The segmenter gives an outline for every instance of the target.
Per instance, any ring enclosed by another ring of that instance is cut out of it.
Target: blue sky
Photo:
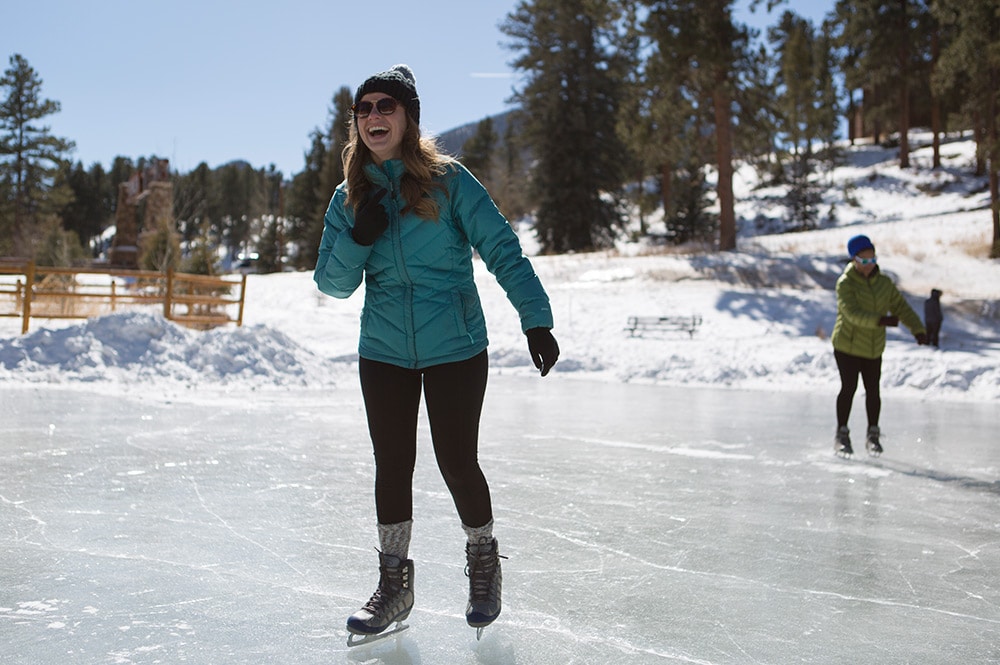
[[[14,52],[24,56],[43,81],[42,96],[61,102],[61,112],[46,119],[55,135],[75,141],[74,161],[109,166],[114,156],[156,156],[170,158],[172,167],[187,172],[203,161],[212,167],[240,158],[259,168],[273,163],[287,177],[302,169],[312,129],[325,126],[333,95],[344,84],[353,89],[371,74],[404,61],[415,71],[424,132],[440,133],[509,109],[507,100],[518,81],[508,63],[515,58],[498,26],[517,5],[517,0],[388,0],[378,3],[319,0],[247,1],[181,0],[159,3],[137,3],[119,0],[4,0],[0,15],[0,54],[5,71]],[[835,0],[796,0],[794,11],[818,23]],[[759,26],[775,22],[760,9],[755,17],[741,11],[737,18]]]

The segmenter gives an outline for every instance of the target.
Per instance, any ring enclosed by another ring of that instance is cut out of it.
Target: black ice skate
[[[367,603],[347,620],[347,629],[350,633],[347,642],[348,646],[355,646],[374,641],[405,630],[407,626],[402,623],[409,615],[414,604],[413,581],[413,561],[379,553],[380,567],[380,577],[377,589]],[[385,631],[393,623],[397,625],[391,630]]]
[[[853,455],[853,450],[849,434],[849,429],[845,426],[841,426],[837,431],[835,439],[835,454],[842,457],[849,457]]]
[[[867,429],[866,446],[867,452],[872,456],[877,457],[881,455],[883,451],[883,449],[880,443],[880,428],[877,426],[872,426]]]
[[[497,540],[493,538],[489,543],[467,544],[466,550],[467,558],[466,574],[470,581],[469,601],[466,612],[467,622],[471,627],[477,628],[477,639],[481,639],[484,628],[493,622],[501,613],[501,594],[502,578],[500,558],[507,558],[499,555]]]

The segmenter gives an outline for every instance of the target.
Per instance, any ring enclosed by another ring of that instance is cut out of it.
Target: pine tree
[[[531,208],[530,197],[524,184],[526,170],[524,164],[525,160],[522,153],[523,144],[518,129],[518,124],[513,114],[506,114],[504,118],[504,130],[493,162],[492,175],[493,179],[491,193],[498,207],[507,219],[516,220],[528,214]]]
[[[816,227],[818,220],[818,205],[821,199],[819,187],[813,176],[816,170],[818,157],[814,148],[822,142],[830,152],[836,135],[837,109],[830,68],[829,43],[825,38],[817,35],[811,23],[787,10],[777,25],[769,30],[769,37],[777,58],[776,99],[778,137],[783,148],[789,151],[791,159],[785,179],[789,184],[786,200],[790,230],[804,230]]]
[[[192,224],[193,229],[188,229],[187,246],[186,256],[181,264],[181,269],[187,273],[209,275],[215,275],[217,271],[217,257],[215,251],[217,243],[209,231],[210,226],[207,222]]]
[[[323,231],[325,214],[334,191],[344,178],[342,155],[349,139],[349,129],[352,122],[351,107],[353,103],[353,94],[349,87],[343,85],[335,92],[328,113],[328,125],[323,137],[322,164],[316,176],[312,199],[313,207],[303,229],[301,262],[309,267],[314,266],[318,256],[318,250]]]
[[[0,102],[0,179],[4,184],[5,198],[0,205],[0,232],[12,239],[11,250],[17,256],[29,256],[42,217],[56,212],[70,201],[73,192],[58,177],[67,153],[74,149],[73,142],[50,135],[50,127],[39,124],[42,119],[60,111],[60,104],[55,101],[41,98],[42,79],[21,55],[15,54],[9,58],[10,66],[0,80],[0,87],[8,93]]]
[[[252,222],[267,212],[267,194],[265,184],[259,173],[245,161],[235,161],[219,167],[213,172],[213,188],[217,190],[219,209],[216,218],[220,220],[222,231],[222,241],[233,256],[249,249],[252,244],[252,239],[250,234]]]
[[[863,106],[865,121],[871,123],[875,140],[879,140],[884,131],[895,130],[899,137],[899,163],[901,168],[909,168],[909,151],[910,107],[913,91],[919,88],[921,77],[926,77],[926,68],[923,61],[929,51],[929,34],[926,29],[927,5],[921,0],[840,0],[837,4],[837,19],[841,26],[842,45],[852,53],[851,67],[845,71],[848,89],[861,89],[864,95]]]
[[[822,144],[820,158],[829,172],[842,160],[843,152],[837,146],[837,141],[841,136],[839,127],[844,110],[839,101],[839,92],[836,80],[838,67],[833,26],[830,21],[825,21],[814,39],[814,65],[812,75],[815,81],[816,90],[811,115],[811,123],[815,129],[815,136]]]
[[[984,2],[980,0],[936,0],[933,5],[933,12],[944,28],[954,30],[954,39],[943,49],[935,72],[934,87],[942,95],[952,95],[965,100],[963,110],[976,131],[980,154],[985,155],[990,186],[993,235],[991,258],[1000,258],[1000,112],[997,95],[1000,90],[1000,13],[995,2]]]
[[[737,118],[740,131],[736,134],[734,143],[736,155],[755,169],[762,183],[778,183],[784,180],[783,164],[784,158],[779,149],[779,122],[777,105],[778,87],[774,58],[763,44],[759,44],[754,50],[748,51],[744,70],[741,75],[741,85],[735,89],[738,111]],[[754,38],[760,36],[754,31]]]
[[[613,228],[621,222],[617,198],[624,176],[627,154],[616,130],[623,69],[610,46],[621,14],[617,3],[606,0],[593,0],[583,3],[572,0],[521,1],[501,26],[501,31],[513,40],[511,46],[518,54],[512,65],[526,74],[527,81],[514,98],[521,103],[522,135],[535,160],[530,183],[533,199],[537,201],[536,232],[543,252],[555,253],[589,250],[611,244]]]
[[[689,117],[688,127],[699,125],[703,113],[709,113],[713,129],[714,159],[718,174],[716,188],[719,207],[719,248],[724,251],[737,248],[733,186],[734,134],[734,104],[741,71],[748,59],[749,34],[745,26],[737,25],[732,18],[732,0],[645,0],[648,8],[648,32],[655,45],[661,62],[669,66],[668,86],[677,88],[676,98],[691,106],[700,117]]]
[[[653,107],[657,98],[656,86],[650,84],[647,75],[648,69],[643,67],[642,52],[645,43],[637,5],[629,4],[625,9],[622,32],[619,37],[618,53],[625,67],[619,113],[617,120],[617,130],[627,150],[627,160],[625,171],[630,181],[629,190],[631,202],[638,214],[639,222],[638,237],[647,236],[646,213],[654,209],[656,192],[646,193],[647,178],[667,159],[653,117]],[[668,208],[668,202],[664,201],[664,208]]]
[[[326,146],[321,132],[316,128],[311,136],[311,149],[305,156],[305,168],[293,177],[289,189],[286,213],[289,219],[290,231],[290,238],[298,247],[295,259],[295,266],[300,269],[308,269],[315,266],[323,225],[323,217],[318,218],[316,213],[321,204],[317,195],[319,188],[320,173],[326,158]]]
[[[639,84],[646,92],[648,113],[637,113],[636,121],[645,126],[643,130],[632,129],[637,149],[642,150],[646,161],[659,176],[659,184],[667,240],[675,244],[683,244],[694,240],[710,241],[718,228],[719,215],[709,212],[709,186],[704,176],[704,167],[712,161],[711,142],[707,140],[712,123],[711,104],[701,103],[689,82],[690,69],[687,62],[676,57],[677,53],[657,48],[646,61],[645,75]],[[656,24],[658,16],[650,15],[646,28],[654,35],[664,26]],[[638,141],[645,141],[646,147],[642,148]]]
[[[475,134],[463,144],[461,152],[461,161],[488,189],[492,190],[492,166],[494,159],[494,152],[497,146],[498,137],[493,128],[493,120],[488,117],[478,122]]]
[[[90,245],[95,237],[100,235],[110,222],[113,214],[111,202],[114,198],[108,177],[100,163],[94,163],[89,170],[84,170],[82,163],[78,162],[74,165],[67,165],[67,171],[64,176],[73,193],[73,200],[60,211],[65,229],[76,233],[83,245]]]
[[[281,272],[283,264],[283,252],[284,236],[283,219],[275,216],[268,216],[260,221],[260,232],[257,242],[258,264],[258,271],[262,273]]]
[[[189,173],[176,175],[173,179],[173,203],[183,241],[192,245],[199,238],[219,238],[220,230],[212,224],[214,218],[211,212],[210,197],[212,193],[212,171],[205,162],[201,162]]]

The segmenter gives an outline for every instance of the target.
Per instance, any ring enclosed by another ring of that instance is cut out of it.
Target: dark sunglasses
[[[400,103],[394,97],[382,97],[375,102],[367,101],[362,101],[352,106],[352,111],[356,118],[367,118],[373,110],[377,110],[380,115],[387,116],[393,114]]]

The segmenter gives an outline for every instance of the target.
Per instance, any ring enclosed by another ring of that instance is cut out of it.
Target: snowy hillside
[[[770,189],[753,190],[753,174],[746,168],[738,173],[739,252],[709,254],[627,245],[611,252],[533,258],[534,265],[551,297],[562,354],[553,378],[788,391],[834,392],[838,381],[828,337],[835,318],[834,282],[845,264],[845,240],[857,233],[867,233],[876,244],[882,269],[892,276],[919,314],[932,287],[944,290],[945,317],[940,350],[917,346],[905,328],[891,330],[882,372],[885,393],[924,399],[994,400],[1000,397],[1000,261],[987,259],[991,233],[986,184],[968,179],[975,146],[966,139],[944,145],[945,169],[929,171],[930,148],[914,152],[915,169],[901,171],[895,164],[895,152],[871,146],[851,149],[850,164],[837,170],[823,200],[823,215],[833,206],[837,219],[822,230],[796,234],[768,235],[780,213]],[[209,386],[231,391],[322,387],[356,381],[356,348],[362,292],[343,302],[319,295],[308,272],[249,276],[244,326],[197,333],[166,322],[154,311],[116,314],[85,322],[33,320],[30,334],[20,337],[18,319],[0,319],[0,385],[29,384],[85,385],[96,390],[124,390],[137,383],[156,384],[182,394],[190,387]],[[493,372],[534,374],[515,313],[492,277],[477,263],[478,277],[489,324]],[[630,315],[700,315],[704,322],[692,339],[685,333],[631,335],[622,329]],[[527,224],[520,227],[527,253],[534,247]]]

